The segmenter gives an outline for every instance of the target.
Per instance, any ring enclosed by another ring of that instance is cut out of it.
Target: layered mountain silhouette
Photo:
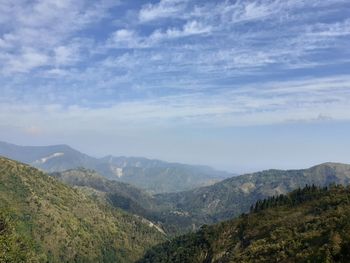
[[[308,169],[292,170],[268,170],[260,172],[238,176],[226,179],[213,185],[179,193],[162,194],[156,195],[156,198],[168,204],[174,210],[187,212],[203,224],[205,223],[210,224],[230,219],[248,211],[250,206],[258,200],[274,195],[285,194],[297,188],[309,185],[326,186],[333,183],[337,184],[350,185],[350,165],[337,163],[325,163]]]
[[[307,169],[295,170],[270,170],[228,178],[212,185],[174,193],[154,193],[127,183],[109,179],[91,168],[109,161],[117,166],[150,169],[155,167],[167,169],[174,164],[140,158],[112,157],[97,159],[80,153],[65,145],[39,148],[35,147],[31,155],[32,148],[2,144],[1,152],[23,160],[44,170],[43,165],[49,165],[58,170],[47,174],[26,164],[0,157],[0,249],[7,252],[0,254],[0,262],[133,262],[142,258],[140,262],[270,262],[270,253],[279,262],[305,262],[327,258],[329,262],[346,262],[349,257],[346,247],[350,244],[350,228],[347,224],[348,214],[347,204],[350,190],[344,186],[350,185],[350,165],[337,163],[325,163]],[[79,168],[65,170],[76,163]],[[85,168],[80,167],[86,161]]]
[[[143,158],[131,157],[117,157],[109,156],[102,158],[96,158],[89,156],[74,149],[67,145],[41,146],[20,146],[4,142],[0,142],[0,155],[32,165],[47,172],[58,172],[81,167],[95,170],[108,179],[129,183],[153,193],[172,192],[184,191],[198,187],[212,184],[230,176],[229,173],[218,171],[206,166],[189,165],[177,163],[171,163]]]
[[[93,189],[104,196],[105,201],[117,207],[146,218],[158,224],[168,234],[172,235],[195,230],[204,224],[212,224],[233,218],[248,211],[251,205],[257,201],[274,195],[285,194],[300,187],[308,185],[326,186],[330,184],[339,184],[348,185],[350,181],[350,165],[334,163],[325,163],[308,169],[294,170],[270,170],[233,177],[207,187],[203,187],[188,191],[176,193],[151,194],[127,184],[111,181],[90,170],[85,169],[71,170],[53,175],[59,179],[73,186],[85,187]]]

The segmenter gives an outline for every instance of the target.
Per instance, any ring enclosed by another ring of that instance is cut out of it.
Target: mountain
[[[210,185],[230,176],[229,173],[218,171],[206,166],[189,165],[177,163],[171,163],[143,158],[129,157],[117,157],[109,156],[101,158],[94,158],[78,151],[66,145],[44,146],[20,146],[4,142],[0,142],[0,155],[22,162],[26,163],[48,172],[58,172],[81,167],[95,170],[108,179],[115,180],[131,184],[153,193],[174,192],[184,191],[203,186]]]
[[[152,248],[139,263],[156,263],[160,262],[185,263],[202,263],[251,262],[350,262],[350,253],[349,249],[350,243],[350,187],[334,186],[329,189],[312,186],[296,190],[286,196],[282,195],[260,201],[253,206],[250,214],[243,214],[239,218],[211,226],[204,226],[196,233],[188,234]]]
[[[77,167],[82,167],[93,168],[98,162],[98,160],[80,152],[74,149],[67,145],[41,146],[20,146],[4,142],[0,142],[0,155],[15,160],[28,164],[41,169],[48,172],[61,171]]]
[[[165,236],[150,222],[144,219],[130,215],[122,211],[103,204],[85,193],[79,189],[74,189],[64,184],[36,169],[24,164],[0,157],[0,245],[1,251],[6,253],[0,253],[0,262],[132,262],[141,257],[146,249],[160,242],[165,240]]]
[[[78,168],[60,172],[50,173],[51,176],[62,182],[75,187],[103,203],[106,203],[130,213],[147,219],[154,223],[161,231],[165,231],[167,235],[172,236],[189,231],[193,229],[193,224],[198,222],[194,221],[189,217],[180,212],[170,208],[160,200],[154,198],[152,195],[145,191],[128,184],[107,179],[96,172],[96,171],[83,168]]]
[[[49,175],[62,182],[71,186],[76,187],[93,197],[99,199],[103,203],[108,203],[114,207],[119,208],[127,212],[147,218],[150,220],[155,220],[155,214],[158,208],[158,207],[152,195],[145,191],[128,184],[107,179],[95,171],[84,168],[78,168],[60,172],[50,173]]]
[[[332,183],[347,185],[350,183],[350,165],[335,163],[325,163],[308,169],[296,170],[268,170],[260,172],[233,177],[222,181],[213,185],[179,193],[172,193],[155,195],[154,197],[165,205],[167,205],[169,210],[179,211],[187,215],[198,227],[202,224],[210,224],[233,218],[249,210],[250,205],[261,199],[274,195],[285,194],[299,187],[303,187],[308,184],[309,185],[325,186]]]
[[[101,162],[95,169],[110,179],[118,180],[129,183],[141,188],[146,189],[153,193],[172,192],[177,192],[213,184],[229,176],[229,174],[224,172],[218,171],[206,166],[180,164],[178,163],[170,163],[157,160],[150,160],[145,158],[125,157],[114,157],[110,156],[101,159]]]

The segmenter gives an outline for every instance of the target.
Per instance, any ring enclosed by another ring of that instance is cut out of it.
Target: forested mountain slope
[[[325,186],[331,183],[347,185],[350,183],[350,165],[335,163],[325,163],[308,169],[294,170],[268,170],[251,174],[247,174],[230,178],[210,186],[179,193],[159,194],[154,197],[161,202],[165,203],[174,210],[178,211],[182,211],[189,214],[189,216],[202,223],[214,223],[230,219],[249,210],[250,205],[261,199],[274,195],[285,194],[299,187],[303,187],[309,185]]]
[[[189,191],[178,193],[168,193],[156,195],[151,195],[130,185],[108,180],[99,176],[96,172],[85,169],[77,169],[55,174],[62,180],[72,185],[89,187],[104,193],[103,198],[114,206],[146,218],[158,225],[166,232],[171,235],[182,233],[195,230],[203,224],[211,224],[234,218],[240,214],[249,210],[250,205],[261,199],[274,195],[287,193],[299,187],[303,187],[307,184],[312,185],[324,186],[332,183],[348,185],[350,178],[350,166],[345,164],[331,163],[325,163],[308,169],[296,170],[269,170],[256,173],[233,177],[208,187],[204,187]]]
[[[187,215],[171,208],[167,203],[163,203],[162,200],[156,199],[152,195],[145,191],[128,184],[107,179],[101,176],[95,171],[83,168],[79,168],[77,169],[73,169],[62,172],[51,173],[50,175],[64,183],[78,188],[103,203],[106,203],[130,213],[140,216],[149,220],[171,236],[187,232],[193,229],[192,225],[195,223],[199,225],[201,223],[196,221]]]
[[[4,158],[0,158],[0,247],[4,253],[0,253],[0,262],[132,262],[141,256],[146,249],[166,239],[164,235],[155,228],[150,226],[134,216],[127,214],[108,205],[103,205],[99,202],[79,191],[59,182],[55,179],[27,165]]]

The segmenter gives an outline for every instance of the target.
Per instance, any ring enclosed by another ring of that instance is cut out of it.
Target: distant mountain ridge
[[[108,156],[101,158],[96,158],[89,156],[74,149],[67,145],[41,146],[20,146],[4,142],[0,142],[0,155],[4,156],[8,158],[23,162],[48,172],[58,172],[81,167],[96,170],[102,175],[109,179],[129,183],[153,193],[172,192],[182,191],[212,184],[232,175],[225,172],[218,171],[206,166],[181,164],[179,163],[170,163],[158,160],[151,160],[146,158],[132,157],[120,157]]]
[[[210,224],[233,218],[248,211],[251,204],[254,204],[257,200],[266,198],[273,195],[286,194],[294,189],[308,185],[326,186],[333,183],[337,184],[350,185],[350,165],[337,163],[325,163],[307,169],[293,170],[268,170],[255,173],[232,177],[207,187],[203,187],[188,191],[176,193],[168,193],[155,195],[156,199],[168,204],[169,210],[182,211],[189,214],[193,219],[204,224]]]
[[[60,179],[66,183],[75,186],[86,187],[102,193],[103,198],[114,206],[129,212],[146,218],[162,226],[167,233],[173,234],[182,233],[197,229],[204,224],[211,224],[230,219],[248,211],[251,205],[260,199],[279,194],[285,194],[299,187],[310,185],[325,186],[332,183],[350,185],[350,165],[337,163],[324,163],[307,169],[293,170],[269,170],[232,177],[204,187],[199,187],[203,182],[197,178],[209,178],[204,173],[209,171],[210,178],[214,177],[209,167],[185,165],[141,158],[116,157],[110,156],[98,159],[87,156],[78,152],[80,158],[75,158],[73,164],[87,162],[86,168],[94,169],[105,175],[103,179],[96,177],[93,171],[80,170],[61,172]],[[11,153],[8,148],[6,152],[11,154],[16,153],[18,157],[26,157],[28,162],[35,160],[43,160],[36,163],[38,167],[52,163],[51,167],[58,164],[59,168],[65,167],[65,162],[69,162],[69,158],[63,158],[59,151],[64,152],[67,148],[64,144],[59,146],[52,146],[53,150],[47,151],[47,147],[39,151],[34,147],[25,148],[25,151],[16,152],[18,145]],[[109,178],[148,190],[148,193],[129,185],[117,184],[107,180]],[[78,151],[76,151],[68,147],[66,157]],[[35,152],[28,160],[27,155],[31,154],[30,150]],[[186,191],[179,191],[187,187],[194,188]],[[0,154],[4,151],[0,143]],[[11,149],[12,145],[7,143],[7,147]],[[168,189],[171,193],[163,193]],[[110,171],[111,175],[106,176]],[[43,157],[43,153],[48,155]]]

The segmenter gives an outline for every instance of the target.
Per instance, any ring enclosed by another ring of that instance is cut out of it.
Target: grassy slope
[[[274,262],[350,262],[350,188],[339,186],[329,190],[319,189],[304,189],[300,191],[294,191],[285,199],[289,202],[271,205],[270,198],[270,207],[266,207],[257,212],[253,212],[247,215],[243,215],[236,219],[211,226],[206,226],[196,233],[182,236],[170,242],[157,246],[148,252],[140,262],[146,263],[171,262],[179,262],[183,263],[190,262]]]
[[[20,236],[23,243],[23,255],[27,257],[28,262],[30,257],[37,261],[61,262],[66,261],[89,262],[131,262],[141,256],[145,249],[164,240],[164,236],[154,229],[147,226],[134,217],[117,210],[104,206],[77,190],[65,185],[29,166],[0,157],[0,217],[12,226],[7,236]],[[0,241],[2,246],[7,242],[13,245],[14,241],[9,240],[6,235],[2,235]]]

